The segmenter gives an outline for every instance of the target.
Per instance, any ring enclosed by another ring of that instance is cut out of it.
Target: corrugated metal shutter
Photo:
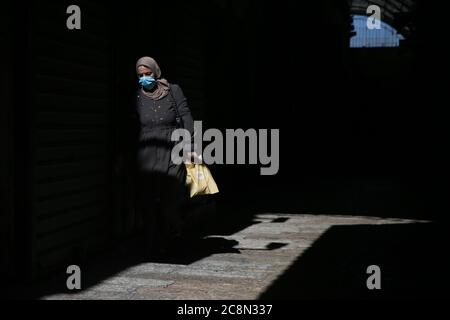
[[[112,84],[111,77],[111,45],[109,31],[109,14],[107,6],[89,2],[80,1],[81,15],[81,30],[67,30],[66,25],[67,14],[66,9],[70,3],[49,3],[38,1],[32,9],[31,61],[30,66],[32,75],[30,86],[31,93],[32,121],[31,136],[32,158],[30,158],[32,195],[31,204],[32,229],[31,250],[33,272],[39,274],[64,262],[94,251],[107,241],[110,217],[108,205],[109,185],[109,159],[110,115]]]

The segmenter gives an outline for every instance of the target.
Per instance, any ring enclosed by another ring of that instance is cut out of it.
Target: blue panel
[[[353,15],[353,23],[356,35],[351,38],[350,43],[350,48],[377,47],[399,47],[400,41],[404,39],[402,35],[389,25],[381,21],[380,25],[380,29],[369,29],[367,25],[367,21],[368,17],[361,15]]]

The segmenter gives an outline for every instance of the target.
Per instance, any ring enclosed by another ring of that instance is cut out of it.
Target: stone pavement
[[[231,235],[209,235],[204,240],[216,241],[220,245],[221,241],[230,244],[229,250],[218,250],[197,260],[182,263],[160,262],[142,262],[124,269],[76,293],[60,293],[45,295],[40,299],[156,299],[186,299],[190,300],[203,299],[217,299],[221,300],[238,299],[258,299],[304,252],[332,226],[353,225],[381,225],[406,224],[416,222],[411,220],[368,217],[325,215],[259,214],[254,217],[253,224]]]

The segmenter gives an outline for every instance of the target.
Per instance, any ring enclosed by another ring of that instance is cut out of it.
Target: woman
[[[181,236],[183,225],[181,210],[181,206],[188,195],[185,185],[186,177],[186,170],[184,164],[175,165],[171,160],[171,151],[176,142],[171,141],[171,134],[177,127],[177,111],[181,120],[182,126],[190,132],[192,137],[194,129],[193,119],[185,97],[180,87],[175,84],[169,84],[167,80],[161,77],[161,71],[156,61],[150,57],[141,57],[136,64],[136,70],[138,78],[139,88],[136,94],[136,115],[139,125],[137,160],[137,204],[142,215],[148,244],[152,253],[164,251],[173,241]]]

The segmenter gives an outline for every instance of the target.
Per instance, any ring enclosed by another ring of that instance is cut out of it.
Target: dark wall
[[[445,28],[436,4],[421,2],[411,21],[415,32],[413,41],[398,49],[350,50],[348,46],[348,10],[344,3],[323,1],[311,4],[259,5],[260,15],[255,25],[251,49],[254,54],[254,93],[249,105],[241,105],[239,117],[254,119],[255,126],[281,128],[281,168],[277,177],[259,177],[253,167],[243,171],[251,177],[243,187],[243,201],[275,210],[348,213],[440,219],[445,219],[445,185],[443,181],[444,158],[441,145],[446,137],[441,110],[448,82],[440,80],[448,71],[447,52],[442,41]],[[235,170],[230,166],[222,170]],[[235,183],[229,188],[238,188]],[[306,12],[317,12],[307,16]]]
[[[9,256],[13,259],[16,275],[23,279],[31,275],[41,275],[51,271],[53,267],[63,261],[67,262],[75,257],[82,258],[100,248],[110,236],[110,224],[113,216],[109,214],[110,197],[109,193],[111,140],[111,115],[112,87],[111,74],[112,54],[109,25],[110,15],[107,7],[95,2],[78,4],[85,10],[82,19],[83,29],[77,34],[66,29],[66,9],[70,3],[35,2],[25,8],[17,4],[11,4],[11,24],[7,30],[12,36],[11,50],[12,56],[11,70],[12,74],[9,85],[12,102],[10,110],[13,120],[13,127],[9,134],[14,144],[12,161],[14,165],[14,212],[9,230],[14,236],[13,253]]]

